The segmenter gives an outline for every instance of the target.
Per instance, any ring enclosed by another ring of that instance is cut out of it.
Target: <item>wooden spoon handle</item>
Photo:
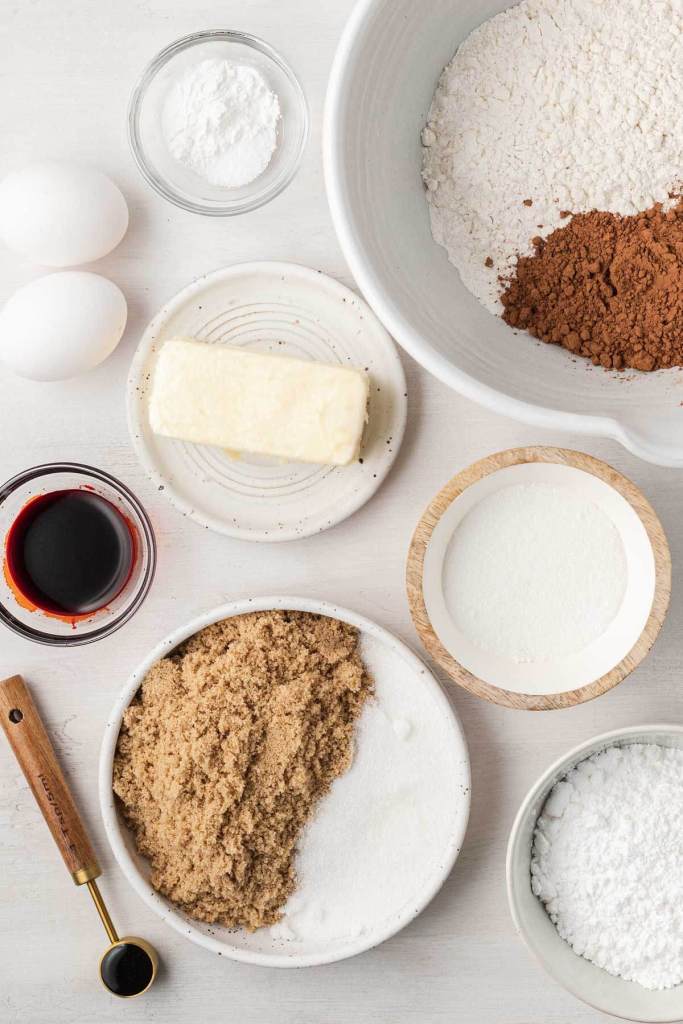
[[[75,883],[80,885],[99,876],[101,871],[91,844],[57,760],[56,755],[29,691],[21,676],[16,675],[0,682],[0,722],[67,867]]]

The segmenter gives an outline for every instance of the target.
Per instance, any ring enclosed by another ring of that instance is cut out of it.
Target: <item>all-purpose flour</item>
[[[509,276],[518,253],[531,254],[530,239],[547,234],[562,223],[562,213],[599,210],[630,214],[668,200],[670,191],[680,183],[683,172],[683,132],[679,131],[683,102],[683,0],[525,0],[482,24],[464,41],[441,77],[423,134],[425,178],[435,241],[446,247],[466,286],[494,313],[500,312],[498,275]]]
[[[560,935],[581,955],[609,972],[653,990],[679,985],[683,976],[683,750],[650,744],[610,748],[582,762],[554,787],[537,822],[531,864],[533,892],[542,900]]]
[[[169,91],[163,110],[162,126],[167,147],[174,158],[215,186],[237,188],[250,183],[267,168],[277,144],[277,127],[280,116],[280,105],[277,95],[271,91],[263,75],[255,68],[231,63],[224,59],[206,59],[188,69]]]

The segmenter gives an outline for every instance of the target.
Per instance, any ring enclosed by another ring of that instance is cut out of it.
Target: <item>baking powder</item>
[[[215,186],[234,188],[245,186],[256,178],[267,168],[277,145],[277,128],[280,117],[280,107],[277,95],[271,91],[263,75],[255,68],[231,63],[224,59],[207,59],[188,69],[169,91],[164,107],[162,121],[164,137],[168,148],[174,158]]]
[[[443,586],[451,616],[458,629],[481,650],[520,662],[540,662],[573,655],[600,637],[618,614],[627,586],[627,566],[622,540],[610,517],[595,503],[563,487],[536,483],[508,486],[484,498],[468,512],[456,530],[446,553]]]
[[[531,866],[533,891],[543,902],[559,933],[577,953],[609,972],[652,989],[670,988],[683,979],[683,750],[651,744],[636,744],[623,747],[612,747],[582,762],[554,787],[544,807],[535,832]]]
[[[511,274],[517,253],[531,254],[531,238],[546,235],[562,223],[562,213],[598,210],[632,214],[669,199],[670,190],[680,183],[683,165],[683,133],[679,129],[683,97],[683,3],[679,0],[525,0],[484,23],[464,41],[439,82],[424,133],[424,178],[428,193],[434,239],[446,248],[464,283],[492,312],[501,313],[498,277]]]

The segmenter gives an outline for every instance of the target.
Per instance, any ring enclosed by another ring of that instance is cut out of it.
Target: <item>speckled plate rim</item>
[[[265,967],[292,968],[324,965],[353,957],[382,943],[404,928],[422,912],[439,891],[450,873],[461,850],[469,818],[471,795],[471,771],[467,743],[461,723],[445,692],[429,668],[407,645],[381,626],[350,610],[318,599],[293,596],[264,596],[244,599],[224,604],[201,615],[173,631],[153,649],[129,677],[108,718],[101,746],[99,764],[99,799],[104,828],[114,856],[126,879],[149,908],[176,931],[191,941],[215,954],[237,961]],[[123,714],[151,665],[199,630],[223,619],[247,613],[275,609],[295,610],[337,618],[354,626],[362,633],[380,642],[398,654],[422,677],[451,730],[455,756],[462,762],[466,790],[449,844],[445,850],[440,869],[413,903],[383,927],[336,947],[332,952],[306,955],[294,953],[289,956],[264,953],[238,948],[204,933],[154,890],[140,872],[124,841],[125,826],[120,821],[112,791],[113,758]]]
[[[145,329],[132,360],[126,386],[126,399],[129,434],[135,453],[147,475],[178,511],[201,526],[237,539],[261,542],[281,542],[313,536],[338,524],[358,511],[377,491],[389,473],[400,450],[406,426],[408,405],[405,375],[397,346],[374,313],[361,296],[331,276],[297,263],[282,261],[251,261],[232,264],[204,275],[184,287],[163,306]],[[348,501],[339,503],[335,512],[320,525],[312,524],[303,529],[257,530],[234,526],[229,519],[222,519],[198,510],[178,493],[171,482],[159,469],[144,440],[144,426],[143,422],[145,403],[140,400],[138,389],[156,339],[165,322],[193,298],[222,280],[240,276],[246,273],[274,275],[293,274],[313,285],[321,282],[344,303],[351,297],[378,335],[384,337],[388,353],[393,353],[392,372],[395,376],[391,449],[382,462],[375,465],[377,472],[366,477],[364,487],[360,487]]]

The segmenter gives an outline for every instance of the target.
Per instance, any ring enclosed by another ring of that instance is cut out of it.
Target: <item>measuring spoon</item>
[[[86,885],[92,897],[111,944],[101,957],[99,968],[101,981],[111,993],[124,998],[139,995],[148,989],[155,979],[158,967],[158,957],[153,947],[143,939],[130,936],[119,939],[95,880],[102,873],[93,849],[59,765],[53,748],[27,686],[19,675],[0,681],[0,722],[66,865],[76,885]]]

